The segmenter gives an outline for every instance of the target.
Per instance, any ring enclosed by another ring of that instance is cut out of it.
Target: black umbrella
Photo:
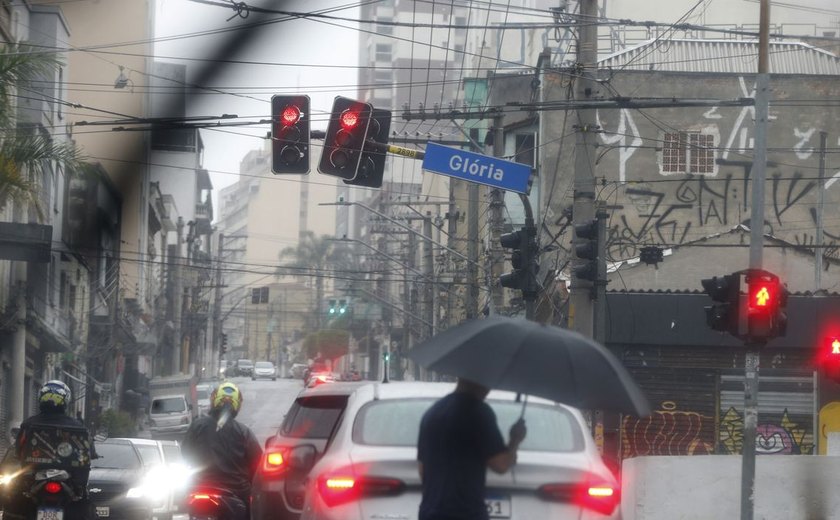
[[[446,330],[415,347],[408,353],[408,357],[427,369],[469,380],[490,388],[512,391],[541,397],[584,409],[601,409],[642,416],[650,415],[649,403],[630,375],[615,357],[605,347],[575,332],[526,320],[499,316],[493,316],[480,320],[471,320]]]

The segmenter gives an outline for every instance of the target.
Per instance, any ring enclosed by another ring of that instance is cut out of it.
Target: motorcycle
[[[59,469],[46,469],[35,472],[34,483],[26,495],[33,499],[36,505],[36,520],[64,520],[65,510],[70,506],[80,501],[83,498],[76,494],[70,484],[71,475],[66,471]]]
[[[216,488],[198,488],[187,495],[187,510],[190,520],[248,520],[248,511],[246,503],[232,493]]]

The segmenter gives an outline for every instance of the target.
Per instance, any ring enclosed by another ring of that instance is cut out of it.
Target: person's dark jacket
[[[184,458],[192,467],[197,469],[196,481],[200,484],[230,491],[247,502],[250,492],[251,482],[262,456],[262,449],[253,432],[246,426],[235,420],[229,420],[217,432],[217,419],[214,413],[197,419],[191,424],[182,444],[182,453]]]

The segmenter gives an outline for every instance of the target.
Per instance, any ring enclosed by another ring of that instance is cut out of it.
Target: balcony
[[[211,223],[213,215],[212,205],[208,203],[200,203],[195,205],[195,217],[196,233],[200,235],[211,233]]]
[[[41,349],[45,352],[60,352],[64,353],[73,351],[74,335],[76,334],[77,324],[75,317],[66,311],[48,305],[39,299],[35,299],[29,308],[27,323],[33,335],[38,338]]]

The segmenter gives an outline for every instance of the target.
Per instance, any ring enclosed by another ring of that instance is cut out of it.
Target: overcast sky
[[[328,113],[335,95],[354,96],[357,77],[359,35],[356,30],[311,20],[282,20],[283,15],[268,15],[268,20],[279,20],[261,27],[247,29],[256,35],[230,59],[254,64],[218,64],[219,73],[207,84],[229,94],[214,93],[197,96],[188,103],[188,114],[193,115],[216,115],[224,113],[266,119],[270,118],[270,99],[273,94],[301,93],[310,95],[314,128],[323,129],[327,125],[324,113]],[[214,6],[188,0],[156,0],[156,38],[191,34],[250,24],[258,18],[253,13],[246,19],[236,16],[233,9]],[[240,161],[248,151],[262,148],[269,125],[250,128],[232,128],[224,131],[202,130],[205,147],[204,166],[210,170],[215,192],[236,181]],[[229,35],[219,33],[156,43],[154,54],[162,60],[187,64],[189,81],[202,62],[176,60],[167,58],[206,58],[217,55],[218,47],[224,44]],[[283,10],[305,12],[340,5],[354,6],[332,13],[357,19],[356,4],[337,1],[275,0],[249,3]]]

